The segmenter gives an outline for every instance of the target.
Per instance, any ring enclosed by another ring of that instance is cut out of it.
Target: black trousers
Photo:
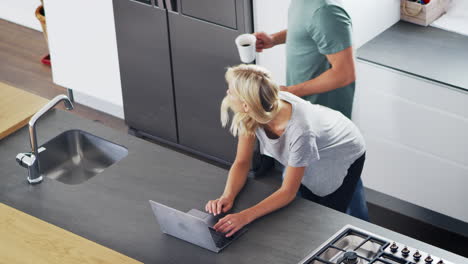
[[[364,164],[365,160],[365,153],[355,161],[349,168],[342,184],[337,190],[330,194],[322,197],[318,196],[314,194],[305,186],[301,184],[300,188],[298,193],[301,197],[320,204],[339,211],[345,213],[350,203],[356,188],[357,183],[360,178]]]
[[[270,157],[271,156],[262,155],[260,152],[260,144],[257,138],[252,158],[252,162],[251,169],[255,174],[253,174],[257,177],[259,176],[263,176],[270,170],[274,167],[274,158]]]

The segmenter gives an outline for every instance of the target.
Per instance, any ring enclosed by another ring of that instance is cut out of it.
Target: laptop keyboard
[[[218,232],[214,229],[211,227],[209,227],[210,232],[214,242],[215,242],[215,245],[219,248],[223,248],[224,246],[235,238],[237,233],[241,233],[240,232],[242,229],[237,232],[233,235],[229,237],[226,237],[224,233]]]

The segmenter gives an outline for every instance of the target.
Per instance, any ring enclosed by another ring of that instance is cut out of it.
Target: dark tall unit
[[[177,143],[176,119],[172,81],[171,62],[166,10],[155,7],[150,4],[128,0],[113,0],[121,80],[125,119],[129,127],[154,135],[171,142]]]
[[[176,146],[228,165],[235,159],[236,139],[225,129],[220,126],[220,105],[227,88],[224,78],[225,68],[241,63],[233,40],[240,34],[252,32],[252,17],[251,0],[179,0],[167,1],[164,6],[156,6],[160,1],[154,0],[149,4],[131,0],[114,0],[114,9],[125,112],[125,120],[131,128],[145,135],[171,143]],[[154,102],[146,104],[140,100]]]

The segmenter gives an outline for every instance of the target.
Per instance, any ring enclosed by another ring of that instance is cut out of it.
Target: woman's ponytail
[[[231,133],[235,136],[239,134],[254,134],[257,127],[261,124],[265,124],[271,121],[277,114],[279,110],[279,86],[272,80],[271,75],[266,69],[256,65],[239,65],[234,67],[228,68],[225,77],[231,91],[235,95],[249,107],[249,113],[235,112],[230,104],[229,98],[226,96],[223,100],[221,107],[221,121],[224,128],[229,120],[229,110],[233,111],[234,113],[230,129]]]

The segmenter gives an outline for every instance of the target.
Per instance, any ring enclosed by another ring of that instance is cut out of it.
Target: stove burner
[[[342,258],[338,260],[337,264],[342,264],[340,263],[347,264],[355,264],[359,263],[359,261],[357,253],[353,251],[349,251],[345,253],[344,254]]]

